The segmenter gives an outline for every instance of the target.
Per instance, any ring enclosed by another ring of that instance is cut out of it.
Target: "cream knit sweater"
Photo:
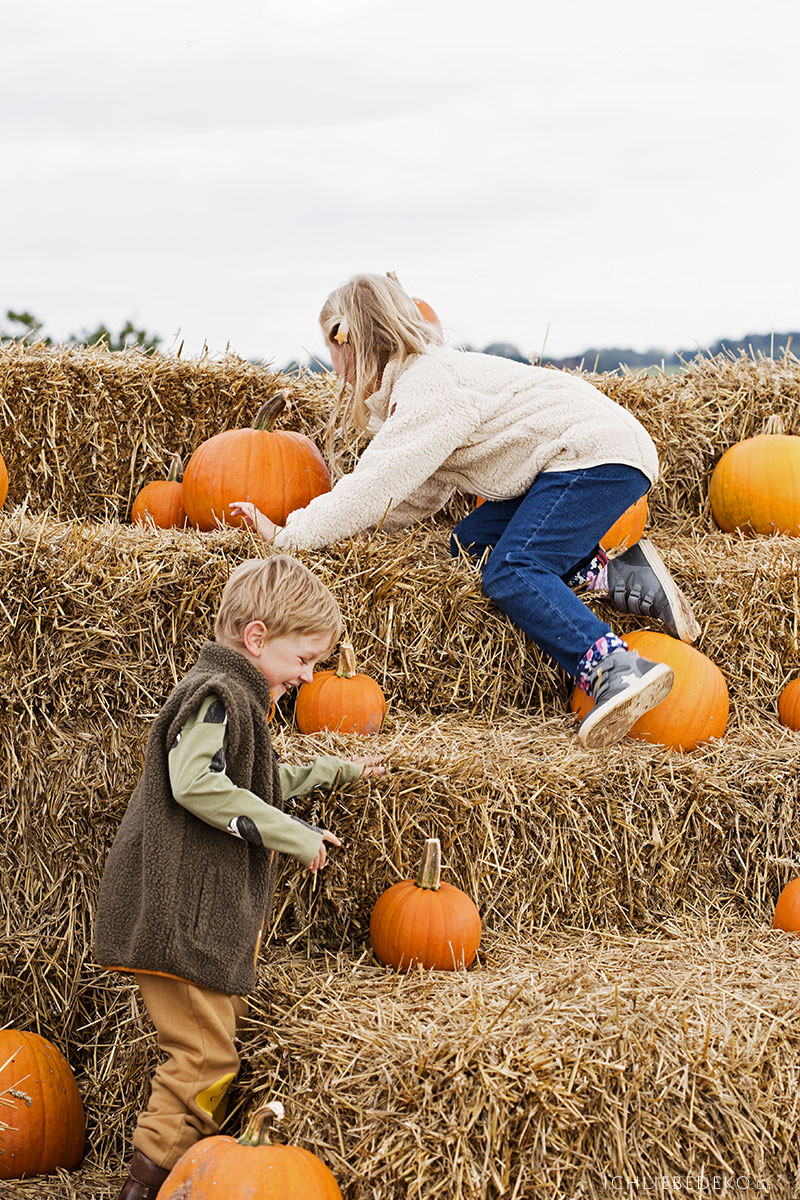
[[[657,452],[651,438],[636,418],[587,382],[565,372],[528,365],[498,357],[439,346],[405,361],[388,363],[380,389],[369,398],[371,441],[351,473],[341,478],[331,490],[290,514],[274,545],[284,549],[321,547],[379,525],[392,531],[435,513],[456,489],[497,501],[521,496],[541,471],[567,471],[616,462],[638,468],[654,483],[658,474]]]

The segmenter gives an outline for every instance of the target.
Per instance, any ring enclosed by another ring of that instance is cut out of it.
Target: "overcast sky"
[[[572,354],[593,346],[694,348],[724,337],[800,328],[798,113],[800,109],[800,4],[795,0],[674,0],[659,5],[633,0],[311,0],[30,0],[3,7],[0,66],[3,121],[0,137],[0,309],[31,310],[56,338],[131,318],[187,354],[226,350],[276,363],[324,353],[316,317],[327,292],[355,272],[395,270],[409,292],[432,303],[454,343],[513,342],[526,353]]]

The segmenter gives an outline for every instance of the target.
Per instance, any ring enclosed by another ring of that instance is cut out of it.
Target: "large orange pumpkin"
[[[190,521],[201,530],[212,530],[222,523],[246,527],[244,517],[231,515],[230,506],[233,501],[250,501],[273,522],[283,526],[289,513],[305,506],[315,497],[331,489],[331,476],[320,452],[311,440],[301,433],[273,429],[272,425],[286,402],[282,392],[262,407],[251,428],[225,431],[214,436],[197,447],[186,466],[183,482],[183,501]]]
[[[714,520],[725,531],[740,529],[763,534],[784,533],[800,536],[800,437],[784,434],[781,419],[774,416],[768,423],[766,432],[744,440],[725,451],[713,471],[709,488],[709,498]]]
[[[787,683],[781,692],[778,701],[778,712],[781,723],[795,731],[800,731],[800,679],[794,679]]]
[[[9,484],[7,469],[2,455],[0,453],[0,508],[2,508],[8,493],[8,482]]]
[[[458,888],[441,881],[441,850],[439,838],[428,838],[425,842],[422,864],[416,879],[398,882],[381,895],[373,907],[370,923],[370,938],[377,959],[403,972],[418,964],[429,969],[450,970],[470,965],[476,957],[481,937],[481,920],[477,907],[469,896]]]
[[[643,535],[648,513],[648,502],[646,494],[626,510],[611,527],[601,540],[600,545],[610,553],[620,553],[634,545]]]
[[[647,630],[623,634],[625,642],[643,657],[652,661],[667,663],[676,672],[673,687],[665,699],[638,719],[629,731],[630,736],[681,750],[689,750],[724,733],[729,713],[729,701],[727,685],[721,671],[710,659],[694,647],[662,633]],[[571,707],[582,719],[593,706],[595,702],[576,686],[572,695]]]
[[[305,734],[326,730],[336,731],[341,733],[374,734],[380,730],[386,711],[386,700],[380,685],[368,675],[356,672],[354,650],[350,643],[342,642],[336,670],[318,671],[310,683],[304,683],[298,691],[295,713],[299,730]]]
[[[139,491],[132,505],[131,514],[132,523],[145,525],[151,524],[160,529],[185,527],[187,516],[183,502],[183,492],[180,476],[182,467],[181,458],[177,454],[173,459],[165,479],[148,483]]]
[[[789,932],[800,932],[800,878],[794,878],[781,891],[776,906],[773,921],[773,927]]]
[[[50,1173],[59,1167],[73,1169],[82,1158],[85,1138],[84,1113],[76,1082],[66,1059],[52,1043],[36,1033],[8,1029],[0,1031],[0,1180]]]
[[[274,1116],[283,1117],[283,1106],[276,1100],[256,1110],[240,1140],[224,1134],[204,1138],[186,1151],[173,1168],[158,1192],[158,1200],[220,1200],[277,1200],[342,1200],[341,1191],[330,1169],[314,1154],[299,1146],[269,1143],[266,1128]]]

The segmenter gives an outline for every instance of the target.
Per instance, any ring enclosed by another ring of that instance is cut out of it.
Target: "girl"
[[[664,699],[674,682],[671,667],[638,657],[572,590],[579,586],[607,595],[614,609],[659,619],[673,636],[692,642],[700,632],[688,605],[653,546],[645,540],[609,562],[598,541],[624,511],[651,488],[658,475],[657,453],[650,437],[636,418],[588,383],[570,374],[442,345],[439,329],[426,321],[395,278],[362,273],[330,293],[319,318],[335,371],[342,383],[327,442],[331,449],[335,423],[343,435],[365,433],[372,439],[352,471],[277,527],[250,503],[240,502],[232,509],[281,549],[321,547],[379,525],[390,531],[437,512],[456,488],[486,499],[454,529],[450,548],[482,560],[483,591],[596,702],[579,727],[580,742],[589,747],[605,746],[623,737],[638,717]]]

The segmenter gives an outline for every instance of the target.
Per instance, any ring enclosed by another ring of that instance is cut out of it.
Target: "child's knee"
[[[492,600],[497,600],[505,597],[514,586],[515,572],[503,555],[491,554],[487,560],[482,570],[482,587],[485,594]]]

